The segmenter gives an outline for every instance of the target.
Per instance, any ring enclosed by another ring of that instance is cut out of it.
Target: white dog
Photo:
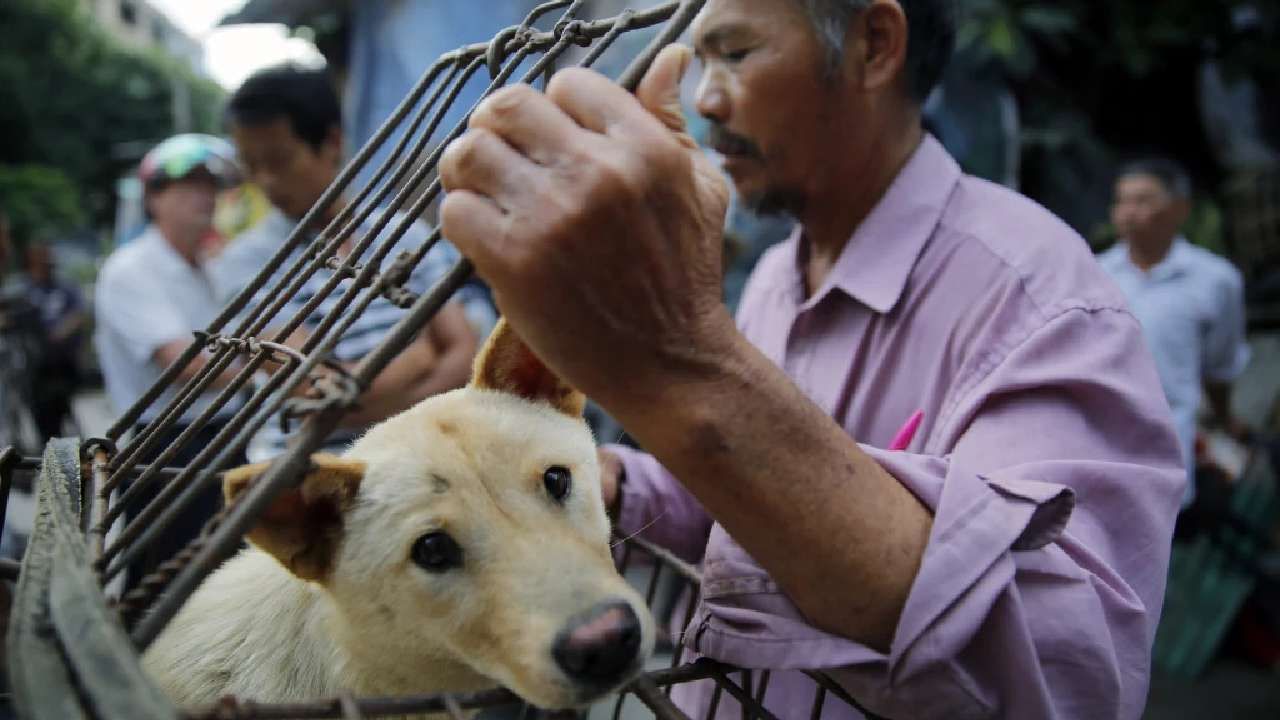
[[[641,599],[616,572],[611,559],[593,440],[581,416],[584,398],[549,372],[502,321],[482,351],[468,387],[429,399],[369,430],[343,457],[314,456],[312,470],[297,487],[283,492],[248,536],[252,545],[210,576],[143,657],[146,670],[183,706],[211,703],[227,693],[264,702],[320,699],[348,689],[360,696],[469,691],[502,685],[542,708],[584,706],[633,678],[653,649],[652,623]],[[231,470],[223,482],[228,502],[243,492],[266,464]]]

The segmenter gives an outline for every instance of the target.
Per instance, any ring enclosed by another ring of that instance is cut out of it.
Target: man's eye
[[[730,62],[739,62],[746,58],[751,51],[747,49],[739,49],[724,53],[723,57]]]

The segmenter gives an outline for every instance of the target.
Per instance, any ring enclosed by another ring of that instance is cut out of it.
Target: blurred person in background
[[[39,455],[43,440],[33,409],[37,401],[34,371],[40,359],[43,334],[38,308],[30,301],[22,274],[10,274],[10,265],[16,252],[10,219],[4,210],[0,208],[0,448],[13,446],[22,454]],[[13,535],[6,525],[6,538]]]
[[[215,287],[223,304],[234,298],[282,246],[302,218],[336,178],[342,167],[343,132],[338,98],[325,71],[283,66],[262,70],[247,79],[228,101],[227,116],[232,136],[249,180],[263,191],[274,207],[259,224],[230,242],[212,264]],[[374,380],[326,446],[338,452],[366,427],[414,405],[423,398],[464,385],[480,341],[496,320],[487,298],[473,288],[465,288],[444,306],[419,337]],[[342,336],[333,351],[337,361],[350,368],[371,352],[406,311],[380,295]],[[404,281],[406,289],[419,294],[429,291],[461,257],[446,240],[439,241]],[[269,322],[269,327],[283,325],[320,292],[333,271],[326,268],[315,273]],[[290,436],[277,421],[264,426],[249,447],[251,460],[267,459],[283,451]],[[299,348],[335,306],[350,282],[345,279],[305,320],[288,342]],[[421,247],[431,235],[422,221],[414,221],[381,263],[384,270],[402,253]],[[347,199],[339,197],[308,232],[303,244],[281,266],[298,261],[304,248],[346,205]],[[382,213],[374,212],[337,251],[345,257],[360,238],[372,232]],[[386,235],[401,224],[406,216],[396,213],[362,257],[367,258]]]
[[[116,415],[127,411],[194,342],[193,332],[206,328],[221,308],[201,252],[211,233],[217,190],[238,181],[231,146],[217,137],[185,133],[163,141],[144,156],[139,170],[149,224],[141,236],[113,252],[104,263],[95,290],[95,345],[110,400]],[[130,569],[130,583],[134,583],[194,537],[221,505],[220,489],[212,485],[191,508],[154,543],[148,556]],[[172,427],[159,435],[139,461],[148,464],[170,447],[234,377],[235,364],[213,382],[213,389],[196,400]],[[210,443],[242,403],[238,397],[218,410],[212,419],[168,463],[183,467]],[[201,352],[184,368],[176,381],[142,414],[137,430],[158,417],[184,383],[204,369],[209,356]],[[143,503],[130,503],[127,516],[132,518]],[[154,483],[144,495],[153,496],[159,485]]]
[[[1175,161],[1159,157],[1136,161],[1121,169],[1115,184],[1111,218],[1120,241],[1100,256],[1101,266],[1116,280],[1140,323],[1155,360],[1163,389],[1173,413],[1189,481],[1183,505],[1188,507],[1195,497],[1195,443],[1202,390],[1213,422],[1239,441],[1247,441],[1251,431],[1231,410],[1231,385],[1245,369],[1251,357],[1245,334],[1245,312],[1242,275],[1229,261],[1189,242],[1181,233],[1191,211],[1192,183],[1184,169]]]
[[[41,334],[39,351],[33,371],[33,411],[42,441],[61,435],[64,421],[71,415],[71,400],[78,386],[80,375],[79,355],[88,319],[85,303],[79,289],[73,284],[57,277],[53,254],[49,244],[31,245],[26,251],[25,276],[19,282],[22,294],[38,313]]]

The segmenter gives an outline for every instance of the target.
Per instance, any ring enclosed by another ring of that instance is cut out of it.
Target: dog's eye
[[[545,471],[543,480],[545,487],[552,498],[557,502],[563,502],[569,493],[571,485],[571,474],[569,470],[561,466],[554,466]]]
[[[418,538],[414,543],[411,554],[413,562],[429,572],[440,573],[462,566],[462,551],[454,539],[444,532],[433,532]]]

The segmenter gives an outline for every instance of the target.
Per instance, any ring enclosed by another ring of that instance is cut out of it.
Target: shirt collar
[[[805,304],[810,306],[819,302],[834,289],[838,289],[881,314],[889,312],[902,296],[911,272],[923,248],[936,229],[946,205],[962,174],[958,164],[932,135],[926,134],[916,150],[872,211],[851,236],[825,283]],[[799,282],[803,281],[805,251],[801,229],[797,228],[791,238]]]
[[[204,269],[192,267],[182,255],[168,242],[155,224],[149,226],[135,242],[145,246],[147,250],[146,255],[151,262],[157,263],[162,267],[183,272],[200,274]]]

